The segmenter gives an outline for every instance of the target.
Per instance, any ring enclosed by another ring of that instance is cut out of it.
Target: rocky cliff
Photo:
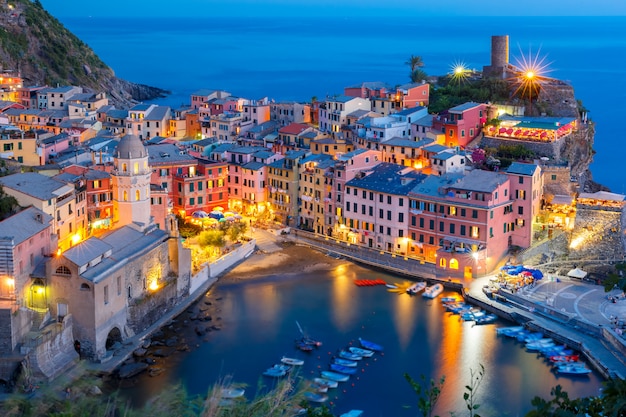
[[[158,88],[133,83],[117,78],[112,70],[83,42],[69,31],[55,18],[46,11],[38,0],[0,0],[0,67],[5,70],[19,71],[24,81],[24,85],[78,85],[95,92],[106,92],[112,103],[122,106],[130,104],[135,101],[141,101],[164,96],[169,92]]]

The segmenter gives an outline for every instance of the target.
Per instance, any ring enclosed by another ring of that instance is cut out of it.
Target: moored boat
[[[296,339],[295,342],[295,346],[300,350],[306,352],[311,352],[314,348],[315,347],[311,345],[306,343],[299,339]]]
[[[226,389],[222,389],[221,392],[221,398],[228,399],[238,398],[243,396],[245,392],[245,390],[240,388],[230,388]]]
[[[382,346],[376,343],[366,340],[359,338],[360,343],[363,348],[377,352],[381,352],[384,350]]]
[[[587,368],[584,364],[578,362],[576,363],[569,363],[559,364],[556,368],[556,372],[561,374],[580,375],[585,375],[591,373],[591,369]]]
[[[309,389],[310,389],[316,392],[323,393],[327,392],[329,388],[328,385],[313,382],[309,385]]]
[[[350,377],[349,375],[336,372],[328,371],[321,371],[321,376],[326,379],[333,380],[331,381],[343,382],[348,381]]]
[[[496,329],[496,333],[499,335],[507,336],[512,337],[516,336],[517,334],[518,333],[524,330],[524,326],[511,326],[507,327],[501,327]]]
[[[314,378],[314,382],[319,384],[328,386],[328,388],[335,388],[338,386],[338,382],[337,381],[319,377],[315,377],[317,378]]]
[[[282,363],[293,366],[300,366],[304,364],[304,360],[293,358],[286,357],[282,357],[281,360]]]
[[[424,290],[427,286],[426,282],[422,281],[412,284],[406,291],[407,293],[413,295],[418,293]]]
[[[442,284],[438,283],[437,283],[433,285],[425,288],[424,292],[422,295],[423,297],[433,299],[437,297],[442,293],[444,288]]]
[[[339,357],[345,359],[349,360],[356,361],[363,359],[363,357],[357,354],[344,350],[340,350],[338,354]]]
[[[276,378],[285,376],[287,373],[287,371],[282,370],[274,368],[268,368],[267,370],[263,372],[264,377],[265,376],[272,377]]]
[[[344,366],[351,367],[355,367],[357,366],[357,362],[356,361],[343,358],[334,358],[333,361],[333,363]]]
[[[361,348],[357,347],[352,347],[352,346],[347,349],[352,353],[353,353],[362,357],[369,357],[373,356],[375,352],[371,350]]]
[[[328,395],[322,393],[312,392],[307,391],[303,394],[305,399],[312,402],[316,402],[320,403],[325,402],[328,400]]]
[[[549,357],[549,361],[557,363],[558,361],[559,363],[568,362],[575,362],[579,361],[579,355],[575,354],[570,354],[572,355],[554,355]]]
[[[355,374],[357,372],[357,368],[355,367],[351,367],[340,365],[335,363],[331,363],[329,368],[333,371],[349,375]]]

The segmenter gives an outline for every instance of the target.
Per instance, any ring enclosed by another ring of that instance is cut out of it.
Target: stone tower
[[[142,231],[151,223],[150,184],[151,171],[148,164],[148,152],[138,136],[130,134],[123,137],[120,141],[114,156],[114,170],[111,174],[112,179],[114,210],[114,220],[116,228],[126,225],[133,224]]]
[[[509,66],[509,35],[493,35],[491,41],[491,65],[483,67],[483,73],[484,77],[503,78],[507,77],[507,70]]]

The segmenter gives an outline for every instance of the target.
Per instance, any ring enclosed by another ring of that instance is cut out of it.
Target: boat
[[[274,368],[268,368],[267,370],[263,372],[264,377],[265,376],[272,377],[276,378],[285,376],[287,373],[287,371],[282,370]]]
[[[554,347],[555,345],[554,341],[550,338],[543,338],[545,339],[541,339],[534,341],[533,341],[526,343],[526,349],[532,351],[537,351],[542,348],[549,347]]]
[[[273,369],[287,372],[291,370],[291,366],[286,364],[280,363],[282,364],[275,364],[270,368],[267,369]]]
[[[338,372],[344,374],[352,375],[356,373],[358,368],[354,367],[350,367],[341,365],[335,363],[331,363],[329,368],[333,371]]]
[[[450,303],[454,303],[459,301],[457,297],[453,296],[446,296],[448,297],[443,297],[442,296],[441,301],[443,304]]]
[[[570,354],[572,355],[554,355],[549,357],[549,361],[556,363],[571,362],[575,362],[579,361],[579,355],[575,354]]]
[[[328,396],[328,395],[322,393],[312,392],[306,391],[308,392],[304,392],[304,398],[308,400],[308,401],[321,403],[327,401],[329,397]]]
[[[345,359],[355,361],[363,359],[363,357],[357,354],[344,350],[340,350],[338,354],[339,357]]]
[[[222,389],[221,392],[221,398],[226,399],[231,399],[238,398],[243,396],[245,392],[245,389],[237,388],[229,388],[227,389]]]
[[[524,326],[511,326],[507,327],[501,327],[496,329],[496,334],[501,335],[512,337],[516,335],[518,333],[524,330]]]
[[[355,367],[357,366],[357,362],[356,361],[342,358],[334,358],[333,361],[333,363],[344,366],[351,367]]]
[[[326,385],[329,388],[335,388],[338,386],[338,382],[337,381],[324,378],[316,377],[313,381],[318,384],[322,385]]]
[[[306,343],[299,339],[296,339],[295,342],[296,348],[297,348],[302,351],[307,352],[311,352],[314,348],[314,346]]]
[[[350,352],[365,358],[373,356],[375,352],[371,350],[361,348],[357,347],[349,347],[348,349]]]
[[[347,412],[340,415],[340,417],[360,417],[363,415],[363,411],[361,410],[351,410]]]
[[[438,283],[431,286],[425,288],[424,292],[422,295],[423,297],[433,299],[437,297],[442,293],[444,288],[442,284]]]
[[[427,286],[426,282],[421,281],[413,284],[406,290],[407,293],[413,295],[418,293],[424,290]]]
[[[561,374],[580,375],[585,375],[591,373],[591,369],[587,368],[585,364],[579,363],[567,363],[563,364],[559,364],[556,368],[556,372]]]
[[[382,346],[373,342],[359,338],[360,343],[363,348],[377,352],[381,352],[384,350]]]
[[[350,377],[349,375],[336,372],[328,371],[321,371],[321,376],[326,379],[338,382],[343,382],[348,381]]]
[[[494,314],[492,312],[481,317],[475,319],[475,325],[479,325],[488,324],[492,323],[496,321],[498,317]]]
[[[317,382],[312,382],[309,386],[309,388],[316,392],[323,393],[327,392],[329,388],[328,385],[316,383]]]
[[[300,366],[304,364],[304,360],[293,358],[286,357],[282,357],[281,360],[282,363],[292,366]]]
[[[298,321],[296,321],[297,326],[301,334],[301,337],[300,342],[306,345],[309,345],[315,347],[320,347],[322,344],[322,342],[314,339],[306,335],[305,334],[303,330]]]
[[[384,285],[387,286],[385,287],[392,289],[397,289],[398,287],[398,286],[394,284],[390,284],[388,283]]]

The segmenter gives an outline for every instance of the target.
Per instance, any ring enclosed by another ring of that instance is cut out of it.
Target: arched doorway
[[[108,350],[117,342],[122,342],[122,336],[120,331],[117,327],[113,327],[110,331],[107,336],[106,344],[105,345],[105,349]]]
[[[44,281],[38,278],[33,281],[30,287],[30,308],[34,310],[44,310],[47,308],[46,291],[46,287]]]

